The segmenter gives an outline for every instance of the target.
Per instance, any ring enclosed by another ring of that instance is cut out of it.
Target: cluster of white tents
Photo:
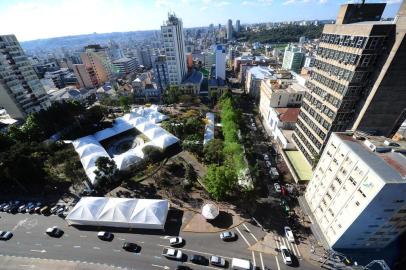
[[[150,141],[134,148],[113,158],[119,170],[124,170],[143,159],[144,155],[142,149],[148,145],[155,146],[161,149],[166,149],[180,140],[156,124],[168,118],[168,117],[158,111],[158,106],[154,105],[147,108],[140,108],[114,120],[113,128],[108,128],[97,132],[93,135],[83,137],[71,142],[79,156],[84,169],[91,183],[95,184],[95,176],[94,172],[96,169],[95,161],[100,157],[106,157],[110,158],[108,154],[99,142],[134,128],[144,134]]]
[[[169,208],[169,202],[166,200],[144,199],[120,198],[88,197],[82,197],[81,199],[70,212],[65,219],[69,225],[77,225],[98,226],[131,228],[148,229],[164,229]]]
[[[204,138],[203,144],[205,144],[214,138],[214,113],[210,112],[209,112],[207,113],[206,114],[206,118],[208,121],[209,122],[205,125],[205,129]]]

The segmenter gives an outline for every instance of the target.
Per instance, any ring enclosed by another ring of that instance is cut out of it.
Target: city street
[[[132,269],[174,269],[179,263],[164,258],[161,254],[163,248],[168,246],[168,240],[169,236],[164,233],[160,234],[153,231],[145,232],[114,232],[115,237],[112,242],[105,242],[97,238],[97,231],[80,230],[74,227],[69,227],[64,220],[56,216],[47,217],[38,215],[19,214],[13,215],[1,213],[0,226],[2,230],[11,230],[14,235],[10,240],[0,243],[1,255],[22,257],[62,260],[61,265],[69,262],[76,267],[80,266],[79,262],[90,265],[97,264],[99,268],[109,269],[110,266]],[[255,243],[265,235],[259,228],[248,223],[244,223],[233,229],[238,236],[238,240],[234,242],[224,242],[220,240],[218,233],[211,234],[205,233],[180,233],[187,243],[180,249],[188,256],[195,254],[206,256],[217,255],[223,257],[230,262],[233,257],[248,259],[259,269],[289,269],[289,266],[284,265],[280,255],[276,256],[248,250],[248,247]],[[281,243],[287,244],[300,260],[300,269],[312,269],[313,267],[300,258],[300,252],[297,246],[289,243],[281,236]],[[140,253],[133,253],[122,250],[122,244],[126,241],[138,243],[141,247]],[[65,232],[61,238],[52,238],[45,234],[45,230],[52,226],[57,226]],[[190,266],[194,269],[216,269],[216,267],[194,265],[185,259],[183,263]],[[0,256],[0,269],[8,269],[6,263],[11,258],[6,256]],[[31,269],[35,261],[28,263],[21,263],[20,269]],[[167,226],[175,225],[176,220],[168,220]],[[66,269],[84,269],[82,268],[62,268]]]

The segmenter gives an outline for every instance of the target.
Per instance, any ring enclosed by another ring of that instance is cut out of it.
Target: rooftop
[[[341,139],[344,144],[351,149],[353,153],[357,155],[364,162],[377,174],[381,176],[382,179],[387,182],[405,182],[406,178],[406,141],[394,141],[388,138],[381,136],[371,136],[357,132],[353,133],[333,133],[333,135]]]
[[[268,67],[256,66],[251,68],[250,67],[249,71],[256,79],[260,79],[261,80],[266,79],[273,78],[274,72],[274,70]]]
[[[280,121],[285,122],[296,122],[300,111],[300,108],[275,108],[275,110],[278,114]]]
[[[113,61],[113,63],[125,63],[130,61],[134,59],[132,59],[127,57],[122,57],[124,58],[121,58],[117,60]]]
[[[198,84],[202,82],[203,78],[203,74],[201,72],[194,70],[193,71],[188,73],[184,79],[183,78],[182,84]]]

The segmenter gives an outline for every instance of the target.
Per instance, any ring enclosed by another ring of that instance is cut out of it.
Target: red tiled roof
[[[285,122],[296,122],[300,111],[300,108],[275,108],[276,112],[280,115],[279,116],[280,121]]]

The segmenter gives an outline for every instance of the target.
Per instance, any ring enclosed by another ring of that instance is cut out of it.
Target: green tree
[[[118,170],[116,165],[114,161],[107,157],[99,157],[96,161],[95,163],[97,168],[94,172],[96,176],[95,178],[96,184],[97,182],[97,187],[102,187],[107,184],[111,184],[114,180]]]
[[[187,186],[189,186],[194,182],[197,180],[197,174],[194,168],[191,164],[187,163],[185,169],[185,179],[187,183]]]
[[[182,94],[178,86],[170,85],[172,86],[169,86],[162,97],[162,100],[164,104],[173,104],[179,102],[179,99]]]
[[[198,155],[200,155],[202,151],[202,136],[198,134],[192,134],[187,136],[186,136],[182,143],[182,145],[183,149],[189,151]]]
[[[203,122],[201,118],[197,116],[195,116],[187,119],[184,125],[184,133],[187,134],[195,134],[199,133],[202,134],[203,132],[204,123]]]
[[[224,166],[210,165],[208,169],[207,174],[204,180],[205,185],[209,193],[215,200],[219,200],[224,199],[228,192],[234,187],[237,180],[236,176],[234,172],[228,168]]]
[[[159,148],[155,146],[149,145],[145,147],[142,150],[145,156],[146,161],[155,162],[159,161],[162,157],[162,153],[163,154],[160,148]]]
[[[223,163],[224,159],[223,149],[224,145],[222,140],[218,139],[213,139],[209,141],[209,142],[205,144],[203,149],[204,159],[207,164],[215,164],[219,165]]]
[[[131,107],[130,106],[131,102],[131,98],[127,96],[120,96],[119,101],[121,107],[124,112],[129,112]]]

